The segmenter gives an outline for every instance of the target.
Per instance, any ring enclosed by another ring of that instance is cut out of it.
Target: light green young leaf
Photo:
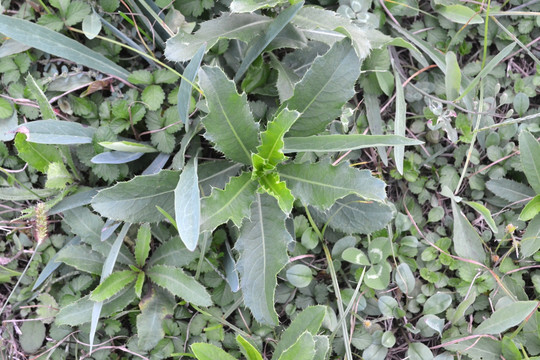
[[[445,83],[447,100],[452,100],[456,99],[459,95],[460,90],[461,86],[461,72],[460,67],[454,52],[450,51],[446,53],[446,62],[447,70],[445,76]]]
[[[246,52],[234,78],[234,82],[238,82],[241,77],[242,77],[253,62],[265,49],[298,12],[304,4],[304,0],[302,0],[293,4],[286,9],[280,12],[278,16],[274,19],[272,21],[264,33],[254,39],[253,43],[249,44]],[[231,9],[235,6],[231,3]]]
[[[354,86],[360,73],[360,62],[348,39],[337,43],[324,55],[316,59],[301,81],[294,87],[294,95],[283,104],[281,108],[287,107],[291,110],[295,110],[301,113],[300,117],[291,128],[289,132],[290,136],[305,136],[318,134],[326,128],[329,123],[340,115],[342,106],[355,94]]]
[[[26,141],[43,144],[63,144],[67,145],[78,144],[91,143],[95,130],[94,128],[84,126],[78,123],[58,120],[39,120],[25,123],[17,128],[17,131],[24,133],[27,137]]]
[[[300,114],[295,111],[290,111],[285,108],[275,116],[273,120],[269,122],[265,131],[261,133],[261,145],[257,147],[258,152],[257,154],[264,160],[266,164],[273,167],[285,160],[286,158],[282,151],[284,144],[283,137],[298,118]]]
[[[206,49],[206,44],[202,44],[189,63],[186,67],[183,74],[183,78],[181,80],[178,93],[178,102],[177,106],[180,119],[186,125],[186,129],[189,129],[188,114],[191,101],[192,84],[195,80],[197,74]]]
[[[158,151],[153,147],[145,144],[128,141],[120,141],[112,142],[106,141],[104,142],[99,142],[99,146],[100,145],[108,149],[125,152],[142,153],[152,153]]]
[[[141,95],[141,99],[147,106],[149,110],[153,111],[157,111],[161,106],[165,98],[165,94],[163,90],[160,85],[151,85],[146,87],[143,91]]]
[[[396,93],[396,111],[394,123],[394,135],[405,136],[406,120],[406,104],[404,94],[403,86],[401,82],[399,74],[392,61],[394,68],[395,85]],[[394,147],[394,155],[396,166],[398,172],[403,175],[404,150],[404,146],[399,145]]]
[[[45,120],[57,120],[56,115],[54,112],[45,95],[39,86],[36,82],[32,75],[28,74],[26,78],[26,82],[27,86],[35,99],[36,99],[40,109],[42,118]]]
[[[202,343],[195,343],[190,346],[193,352],[198,360],[214,360],[218,359],[223,360],[236,360],[236,359],[220,348],[212,344]]]
[[[300,336],[305,332],[311,333],[312,335],[316,335],[320,328],[326,313],[326,307],[321,305],[306,307],[291,323],[281,336],[281,339],[274,351],[272,358],[273,360],[278,359],[285,350],[291,347]]]
[[[259,178],[259,183],[264,190],[278,200],[278,204],[284,213],[289,214],[292,210],[293,204],[295,199],[290,190],[289,190],[284,182],[280,180],[279,174],[275,173],[270,173]]]
[[[141,299],[142,295],[143,286],[145,281],[146,277],[145,273],[141,271],[137,274],[137,278],[134,287],[135,293],[137,297],[137,298]]]
[[[536,215],[529,223],[520,243],[521,247],[521,254],[522,258],[526,258],[536,253],[540,248],[540,215]]]
[[[274,7],[279,4],[282,4],[288,2],[285,0],[233,0],[230,5],[231,12],[236,13],[250,13],[260,9],[270,8]]]
[[[442,5],[436,9],[438,13],[446,18],[451,21],[460,24],[466,24],[471,25],[476,24],[480,24],[484,23],[483,18],[472,9],[466,6],[458,4],[452,5]]]
[[[528,186],[519,182],[512,180],[502,178],[504,179],[492,179],[486,182],[486,187],[492,192],[499,197],[508,201],[512,203],[519,202],[526,200],[535,196],[535,191]]]
[[[277,360],[312,360],[315,354],[315,342],[313,336],[310,332],[306,331],[297,339],[295,343],[283,352]]]
[[[483,321],[472,333],[479,335],[480,334],[496,335],[504,332],[510,328],[519,324],[526,320],[528,316],[532,314],[538,307],[538,301],[517,301],[501,308],[495,311],[488,319]]]
[[[237,335],[236,340],[237,342],[240,346],[240,350],[247,360],[263,360],[263,359],[261,355],[257,349],[250,343],[240,335]]]
[[[193,34],[189,34],[181,31],[166,42],[165,57],[171,61],[183,62],[191,59],[205,43],[208,50],[217,43],[219,39],[235,39],[247,42],[253,39],[266,30],[272,20],[271,18],[255,14],[234,14],[226,13],[218,18],[200,23],[200,28]]]
[[[477,202],[469,201],[463,201],[463,202],[471,207],[481,214],[490,228],[493,232],[493,233],[497,233],[498,229],[496,224],[492,217],[490,212],[486,207],[481,204]]]
[[[540,213],[540,194],[536,195],[533,199],[528,202],[522,211],[519,218],[523,221],[528,221],[532,219],[538,214]]]
[[[85,245],[72,245],[64,248],[58,252],[57,261],[62,262],[79,270],[93,274],[100,275],[105,258]]]
[[[395,135],[373,135],[351,134],[344,135],[340,134],[335,134],[331,135],[314,136],[298,137],[285,137],[283,153],[304,152],[310,151],[313,152],[336,152],[361,149],[378,146],[395,146],[399,145],[408,146],[424,144],[421,141],[407,138],[403,136]]]
[[[175,219],[179,233],[181,239],[189,251],[194,251],[197,245],[199,236],[201,216],[201,202],[198,184],[197,167],[197,158],[193,158],[184,168],[179,178],[178,184],[174,192],[175,214]]]
[[[238,95],[235,84],[230,80],[220,68],[206,66],[199,70],[199,79],[200,85],[205,94],[208,103],[209,113],[202,121],[206,129],[205,137],[215,144],[215,148],[230,159],[246,164],[251,164],[251,153],[254,153],[259,142],[258,135],[258,125],[254,120],[249,108],[246,94]]]
[[[137,275],[134,271],[128,270],[121,271],[115,272],[110,275],[93,290],[90,295],[90,300],[97,302],[106,300],[112,297],[131,283],[136,279]]]
[[[177,185],[179,177],[179,172],[163,170],[157,174],[142,176],[135,176],[132,180],[125,182],[120,182],[112,187],[100,191],[92,200],[92,207],[103,216],[111,219],[136,223],[139,222],[158,222],[163,220],[163,216],[155,209],[157,204],[169,213],[174,213],[174,190]]]
[[[137,265],[141,268],[143,267],[145,263],[150,251],[151,235],[151,230],[149,224],[142,224],[139,228],[135,242],[135,257]]]
[[[223,190],[214,188],[210,196],[206,197],[201,200],[201,231],[212,231],[218,226],[231,219],[238,228],[242,223],[243,219],[249,217],[251,204],[254,200],[254,195],[258,187],[258,183],[251,179],[250,173],[245,172],[239,176],[231,178],[229,182]]]
[[[0,15],[0,33],[19,42],[56,56],[70,60],[77,64],[89,67],[102,72],[108,74],[127,80],[129,73],[124,69],[102,55],[92,50],[78,42],[45,27],[28,21],[4,15]]]
[[[464,258],[474,260],[483,263],[486,259],[486,255],[482,244],[482,240],[474,227],[470,223],[466,217],[461,212],[461,210],[456,202],[452,198],[452,210],[454,217],[453,240],[454,250],[457,255]]]
[[[464,299],[460,302],[452,316],[448,319],[451,323],[456,323],[460,320],[463,319],[468,308],[473,305],[476,299],[477,295],[477,293],[475,289],[471,289],[473,290],[468,294],[468,297]]]
[[[66,168],[63,162],[53,162],[48,166],[47,171],[47,180],[45,184],[46,188],[60,189],[61,190],[66,188],[67,184],[71,184],[73,182],[73,178]]]
[[[428,347],[422,343],[418,342],[413,342],[415,343],[410,343],[407,352],[407,356],[408,356],[410,360],[432,360],[433,358],[433,354],[429,348],[430,347]]]
[[[153,282],[186,301],[199,306],[203,306],[207,307],[212,305],[212,301],[206,289],[197,281],[192,277],[185,274],[181,269],[164,265],[155,265],[146,271],[147,275]]]
[[[137,325],[138,345],[139,349],[146,351],[152,350],[165,335],[163,327],[163,321],[166,316],[172,315],[175,304],[174,298],[172,296],[160,291],[152,291],[151,295],[142,299],[139,304],[141,312],[137,317],[136,321]]]
[[[26,141],[26,136],[19,132],[15,137],[15,146],[17,149],[19,158],[23,160],[40,172],[45,173],[50,164],[54,162],[62,162],[63,160],[60,151],[55,147],[51,145],[39,144],[33,143]]]
[[[93,39],[98,35],[101,30],[102,26],[100,19],[100,18],[94,11],[93,13],[86,16],[83,20],[82,25],[82,29],[85,35],[89,40]]]
[[[237,263],[237,269],[241,278],[241,287],[246,305],[251,311],[257,321],[263,324],[274,325],[278,323],[278,318],[274,308],[274,295],[277,284],[277,275],[288,262],[287,245],[292,239],[285,226],[285,220],[286,216],[279,207],[274,198],[264,194],[256,194],[256,201],[252,204],[250,221],[246,221],[241,228],[239,237],[234,248],[240,252],[240,257]],[[260,267],[261,263],[265,264],[264,268]]]
[[[356,194],[366,199],[378,201],[382,201],[386,198],[385,189],[385,183],[378,179],[374,178],[369,170],[358,170],[345,163],[333,167],[329,162],[320,162],[311,164],[289,164],[279,165],[277,168],[281,178],[284,179],[295,197],[300,199],[306,205],[311,205],[322,209],[326,209],[333,205],[337,199],[341,198],[350,194]]]
[[[520,158],[525,174],[530,185],[535,190],[536,194],[540,194],[540,144],[532,134],[526,131],[522,131],[519,136],[520,154]]]

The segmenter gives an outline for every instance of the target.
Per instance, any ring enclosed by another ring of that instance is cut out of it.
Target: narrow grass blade
[[[201,207],[200,194],[198,185],[197,166],[197,158],[193,158],[184,168],[180,175],[179,180],[174,192],[175,210],[175,218],[181,240],[189,251],[194,251],[197,246],[199,235],[199,231],[201,215]]]
[[[406,120],[406,105],[403,88],[398,71],[394,66],[394,75],[396,83],[395,87],[396,89],[396,110],[394,124],[394,134],[396,135],[405,136]],[[404,152],[404,145],[394,146],[394,154],[397,171],[401,174],[403,174]]]
[[[56,269],[62,265],[62,262],[55,262],[58,256],[57,252],[49,261],[40,274],[32,288],[32,291],[34,291],[53,273]],[[76,236],[63,247],[66,247],[79,244],[81,240],[79,236]]]
[[[292,19],[302,7],[305,1],[300,1],[283,11],[274,19],[265,32],[264,35],[257,38],[247,51],[243,60],[233,80],[237,82],[245,73],[251,64],[264,50],[270,43]]]
[[[83,65],[113,76],[126,80],[129,74],[126,70],[119,66],[102,55],[92,50],[78,42],[38,24],[8,16],[0,15],[0,33],[19,42],[43,51],[72,61],[77,64]]]
[[[203,44],[199,49],[190,62],[186,67],[183,74],[184,78],[182,78],[179,89],[178,94],[178,112],[181,120],[186,126],[186,131],[189,127],[188,118],[188,112],[190,104],[191,95],[192,87],[191,83],[193,83],[197,74],[203,57],[206,49],[206,44]],[[185,81],[187,78],[190,82]]]

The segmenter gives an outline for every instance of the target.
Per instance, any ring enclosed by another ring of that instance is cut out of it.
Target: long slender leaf
[[[470,206],[482,215],[488,225],[493,232],[496,233],[498,232],[497,226],[491,215],[490,211],[483,205],[477,202],[469,201],[465,201],[463,202]]]
[[[177,106],[179,115],[182,122],[186,125],[186,129],[189,129],[188,113],[191,100],[192,84],[195,80],[197,74],[206,49],[206,44],[202,44],[193,57],[190,62],[186,67],[183,73],[183,77],[181,80],[177,97],[178,97],[178,102]]]
[[[280,209],[275,199],[265,194],[256,194],[256,201],[252,204],[250,221],[246,221],[241,228],[239,237],[236,243],[235,247],[240,253],[237,267],[241,280],[240,284],[244,298],[244,302],[251,311],[257,321],[263,324],[274,325],[278,323],[278,318],[274,308],[275,291],[277,284],[277,275],[288,262],[287,245],[293,239],[285,227],[285,215]]]
[[[520,243],[521,247],[521,256],[524,258],[531,256],[537,252],[540,248],[540,215],[536,215],[529,223]]]
[[[520,154],[520,158],[525,174],[530,185],[535,190],[536,194],[540,194],[540,144],[532,134],[526,131],[522,131],[519,135]]]
[[[234,80],[236,82],[243,76],[249,67],[279,33],[291,20],[298,12],[303,7],[304,2],[303,0],[296,3],[280,13],[270,24],[262,36],[257,37],[253,44],[250,45],[239,68],[236,73]]]
[[[110,152],[105,152],[95,155],[97,156],[92,157],[90,161],[95,164],[121,164],[131,162],[137,160],[142,157],[144,153],[116,151],[108,151]]]
[[[54,112],[45,95],[33,77],[29,74],[26,79],[26,83],[32,94],[36,100],[39,106],[41,113],[42,118],[45,120],[57,120],[56,115]]]
[[[178,184],[174,191],[175,215],[175,219],[180,237],[188,250],[194,251],[198,243],[201,214],[201,204],[198,184],[197,167],[197,158],[193,158],[184,168],[179,178]]]
[[[364,101],[366,109],[366,115],[368,122],[371,134],[376,136],[383,134],[383,123],[380,112],[380,106],[378,96],[374,94],[366,93],[364,95]],[[377,150],[383,164],[388,165],[388,158],[386,152],[386,148],[383,146],[377,146]]]
[[[372,135],[350,134],[347,135],[336,134],[332,135],[315,136],[301,137],[288,137],[284,139],[284,153],[303,152],[338,152],[342,151],[355,150],[372,147],[389,146],[398,146],[396,145],[408,146],[419,145],[423,143],[422,141],[407,138],[403,136],[395,135]]]
[[[394,65],[394,70],[396,97],[396,110],[394,122],[394,135],[405,136],[406,122],[406,105],[404,93],[403,86],[401,82],[399,73]],[[404,153],[404,146],[399,145],[394,147],[394,158],[398,172],[403,175]]]
[[[16,131],[24,133],[27,137],[26,141],[43,144],[62,144],[66,145],[77,144],[91,143],[95,129],[90,127],[85,127],[79,123],[56,120],[38,120],[36,121],[28,122],[18,127]]]
[[[115,272],[110,275],[99,285],[93,290],[90,296],[90,300],[98,302],[103,301],[109,299],[135,280],[138,274],[131,270],[124,270],[122,271]]]
[[[52,273],[62,265],[61,261],[57,261],[58,257],[58,253],[54,254],[47,264],[43,269],[37,279],[32,288],[32,291],[35,291]],[[64,247],[68,247],[74,245],[78,245],[81,241],[80,237],[76,236],[67,243]]]
[[[206,129],[205,137],[214,143],[216,149],[232,160],[246,164],[251,164],[251,153],[255,152],[258,141],[258,125],[254,120],[249,108],[246,94],[238,95],[234,82],[230,81],[220,68],[204,66],[199,72],[199,79],[200,85],[204,92],[208,103],[209,113],[202,121]]]
[[[538,301],[517,301],[501,308],[497,310],[486,320],[481,323],[474,331],[475,334],[489,334],[493,335],[502,333],[508,329],[521,323],[538,307]]]
[[[455,253],[459,256],[468,259],[474,260],[483,263],[486,259],[486,254],[482,244],[482,240],[477,232],[464,215],[462,214],[460,209],[454,199],[452,199],[452,210],[454,217],[453,242]]]
[[[112,62],[102,55],[92,50],[76,41],[43,26],[20,19],[4,15],[0,15],[0,32],[6,36],[26,45],[57,56],[70,60],[77,64],[80,64],[117,77],[126,80],[129,74],[126,70]]]
[[[535,196],[532,200],[527,203],[520,214],[520,220],[524,221],[528,221],[532,219],[538,214],[540,213],[540,194]]]
[[[173,314],[173,309],[176,304],[172,295],[168,295],[165,291],[152,291],[151,295],[142,299],[139,305],[141,312],[137,317],[136,321],[137,325],[138,345],[141,350],[147,351],[151,350],[164,338],[165,334],[163,323],[164,318]]]

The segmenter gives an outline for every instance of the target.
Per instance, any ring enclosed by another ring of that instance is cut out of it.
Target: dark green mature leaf
[[[24,322],[20,328],[19,343],[24,352],[32,354],[36,352],[42,346],[46,331],[44,323],[40,321],[28,321]]]
[[[160,291],[152,291],[149,297],[143,298],[139,304],[141,312],[137,317],[137,324],[138,346],[141,350],[148,351],[154,348],[165,335],[162,323],[166,316],[172,315],[175,304],[174,298],[172,296]]]
[[[150,251],[151,235],[151,230],[149,224],[144,224],[139,227],[135,244],[135,251],[134,251],[136,262],[139,267],[143,267],[145,263]]]
[[[300,137],[288,137],[284,139],[284,153],[303,152],[309,151],[314,152],[336,152],[361,149],[378,146],[386,146],[407,145],[409,146],[422,144],[423,142],[397,135],[373,135],[351,134],[346,135],[336,134],[331,135],[316,136]]]
[[[234,78],[236,82],[242,77],[253,62],[265,49],[298,12],[304,4],[304,0],[300,0],[286,9],[280,12],[278,16],[270,23],[263,35],[257,37],[252,44],[250,44],[248,49],[245,54],[241,64]],[[232,3],[230,8],[233,8]]]
[[[179,177],[179,172],[163,170],[157,174],[142,176],[136,176],[131,180],[127,182],[121,182],[112,187],[99,191],[92,201],[92,207],[103,216],[111,219],[136,223],[137,222],[158,222],[163,220],[163,216],[156,210],[156,205],[161,207],[170,214],[174,213],[174,190],[177,185]]]
[[[505,179],[493,179],[486,182],[486,187],[492,192],[499,197],[504,199],[512,203],[517,202],[523,201],[527,199],[535,196],[535,191],[526,185],[513,180]]]
[[[98,275],[101,273],[102,267],[105,259],[102,255],[92,250],[87,245],[72,245],[64,248],[58,252],[57,261],[59,262],[63,262],[79,270]]]
[[[370,200],[382,201],[386,198],[385,189],[385,183],[378,179],[374,178],[369,170],[358,170],[345,163],[333,167],[329,162],[320,162],[312,164],[289,164],[279,165],[277,168],[281,178],[285,181],[295,197],[300,199],[304,204],[314,206],[322,209],[326,209],[333,205],[337,199],[341,198],[350,194],[356,194]]]
[[[474,334],[485,334],[494,335],[502,333],[510,328],[519,324],[522,322],[538,308],[538,301],[517,301],[501,308],[495,311],[488,319],[484,321],[474,330]]]
[[[84,126],[78,123],[58,120],[39,120],[25,123],[17,128],[17,131],[23,133],[27,136],[26,141],[35,143],[46,144],[63,144],[67,145],[91,143],[95,130],[94,128]]]
[[[0,15],[0,33],[19,42],[43,51],[72,61],[77,64],[83,65],[120,78],[126,80],[129,74],[127,71],[105,57],[74,40],[70,39],[59,33],[51,30],[43,26],[20,19],[3,15]]]
[[[42,118],[45,120],[57,120],[56,115],[48,101],[45,95],[33,77],[29,74],[26,79],[26,84],[33,96],[36,100],[39,106],[41,113]]]
[[[469,201],[464,201],[464,203],[468,205],[480,213],[490,228],[494,233],[498,233],[498,229],[496,224],[491,215],[490,211],[483,205],[477,202]]]
[[[198,184],[197,169],[197,160],[195,157],[185,166],[179,178],[178,184],[174,192],[175,214],[175,220],[180,237],[189,251],[194,251],[197,245],[199,235],[201,215],[201,204]]]
[[[292,322],[282,335],[281,340],[274,351],[272,359],[278,359],[284,351],[292,346],[295,342],[304,332],[308,332],[315,336],[320,328],[326,312],[325,306],[317,305],[319,306],[308,307],[299,314]]]
[[[293,72],[290,68],[281,63],[275,55],[269,52],[272,67],[278,71],[278,77],[276,85],[281,102],[284,102],[288,99],[293,96],[294,92],[294,86],[301,78]]]
[[[278,359],[281,360],[312,360],[315,354],[315,342],[313,336],[310,332],[306,331],[298,338],[294,344],[284,351]]]
[[[287,245],[292,239],[285,226],[286,215],[280,209],[275,199],[265,194],[256,194],[256,200],[251,207],[251,219],[243,224],[235,248],[241,253],[237,264],[237,268],[241,278],[241,287],[246,305],[251,311],[257,321],[263,324],[273,325],[278,323],[277,314],[274,309],[274,295],[277,284],[276,276],[288,262]]]
[[[334,44],[328,52],[314,61],[311,67],[300,82],[295,86],[294,95],[283,104],[282,108],[287,107],[291,110],[295,110],[301,113],[300,118],[294,124],[289,132],[290,136],[305,136],[318,134],[326,128],[329,123],[340,115],[342,106],[355,94],[354,85],[360,73],[360,62],[348,40],[344,40]]]
[[[190,60],[203,45],[205,43],[208,50],[217,43],[219,39],[235,39],[247,42],[253,39],[266,30],[272,20],[271,18],[255,14],[234,14],[226,13],[218,18],[201,23],[198,31],[192,35],[181,31],[166,42],[165,55],[170,61],[176,61],[180,62]]]
[[[95,302],[90,300],[88,295],[61,308],[55,319],[55,323],[58,325],[64,325],[75,326],[90,322],[91,321],[92,311]],[[101,313],[103,317],[109,316],[123,309],[135,299],[135,293],[132,286],[121,291],[110,299],[104,302]]]
[[[182,241],[181,241],[178,236],[172,238],[160,246],[159,248],[155,250],[150,258],[147,262],[148,267],[155,265],[165,265],[177,267],[182,267],[188,264],[200,256],[197,251],[193,252],[188,251]]]
[[[410,360],[431,360],[433,359],[433,355],[431,351],[427,346],[422,343],[418,342],[414,342],[414,343],[409,344],[409,347],[407,351],[407,354]]]
[[[188,113],[191,101],[191,96],[192,86],[189,82],[193,83],[200,67],[200,65],[206,49],[206,44],[202,44],[195,54],[193,58],[190,62],[186,67],[183,74],[179,88],[178,95],[178,102],[177,106],[179,115],[182,122],[186,124],[186,128],[188,128]]]
[[[378,136],[383,134],[383,121],[380,112],[380,105],[379,100],[377,95],[366,92],[364,95],[364,101],[366,109],[366,116],[368,121],[370,132],[373,135]],[[377,150],[383,164],[388,165],[388,159],[385,147],[379,146]]]
[[[524,258],[531,256],[537,252],[540,248],[540,215],[536,215],[529,223],[520,243],[521,247],[521,256]]]
[[[155,265],[146,271],[147,276],[155,283],[177,296],[187,301],[199,306],[212,306],[212,301],[210,296],[204,287],[192,277],[185,274],[181,269],[164,265]]]
[[[212,344],[202,343],[195,343],[191,345],[191,347],[193,352],[198,360],[214,360],[218,359],[223,360],[235,360],[237,359],[230,355],[222,349]]]
[[[384,228],[393,217],[393,209],[388,205],[383,203],[367,201],[355,195],[350,195],[336,201],[331,207],[323,212],[315,208],[309,208],[316,220],[324,224],[328,223],[328,226],[337,231],[348,234],[358,233],[363,234],[369,234],[380,229]]]
[[[236,226],[240,227],[244,218],[249,217],[251,204],[254,200],[254,195],[258,186],[257,182],[251,179],[250,173],[244,172],[240,176],[232,178],[223,190],[216,188],[212,191],[211,195],[202,199],[201,206],[201,231],[212,231],[218,226],[230,220],[234,222]]]
[[[199,72],[199,79],[200,85],[205,94],[208,103],[209,113],[202,121],[206,129],[205,137],[214,143],[216,149],[224,154],[228,158],[246,164],[251,164],[251,153],[255,152],[258,142],[258,125],[254,120],[249,108],[246,94],[238,95],[235,84],[230,80],[220,68],[204,66]]]
[[[452,201],[452,210],[454,217],[453,240],[454,250],[457,255],[464,258],[474,260],[483,263],[486,259],[486,254],[484,250],[482,240],[475,228],[470,223],[466,217],[461,212],[461,210],[453,198]]]
[[[530,186],[534,189],[537,194],[540,194],[540,144],[532,134],[526,131],[522,131],[519,136],[520,154],[520,159],[526,176]]]
[[[62,162],[63,160],[60,151],[55,147],[51,145],[39,144],[26,141],[26,135],[19,133],[15,137],[15,145],[17,149],[19,158],[20,158],[39,171],[45,173],[49,165],[54,162]]]
[[[90,300],[95,301],[102,301],[106,300],[110,298],[126,287],[126,286],[135,281],[138,274],[131,270],[124,270],[122,271],[115,272],[110,275],[94,289],[90,295]]]

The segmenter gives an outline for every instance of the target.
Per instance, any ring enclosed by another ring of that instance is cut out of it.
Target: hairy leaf
[[[175,220],[180,237],[189,251],[194,251],[197,245],[199,236],[201,212],[201,204],[198,184],[197,169],[197,160],[195,157],[186,165],[180,175],[179,180],[174,192],[175,212]]]
[[[209,197],[203,198],[201,204],[201,231],[212,231],[219,225],[231,220],[239,227],[241,225],[244,218],[249,217],[251,203],[253,202],[255,192],[258,186],[257,182],[251,179],[250,173],[244,172],[240,176],[232,178],[223,190],[215,188]]]
[[[241,278],[240,284],[244,298],[244,302],[251,311],[257,321],[263,324],[273,325],[278,323],[277,314],[274,309],[274,296],[277,283],[276,276],[288,262],[287,245],[292,239],[285,226],[285,217],[274,198],[264,194],[256,194],[256,201],[251,205],[251,218],[243,224],[235,248],[240,252],[240,257],[237,263],[237,268]]]
[[[309,151],[314,152],[336,152],[360,149],[379,146],[414,145],[421,145],[421,141],[416,140],[397,135],[372,135],[350,134],[345,135],[339,134],[332,135],[297,137],[288,137],[284,139],[284,153],[303,152]]]
[[[251,164],[251,153],[255,152],[258,141],[258,125],[254,120],[249,108],[246,94],[238,95],[235,85],[220,68],[204,66],[199,72],[199,81],[207,99],[209,113],[202,121],[206,130],[205,137],[214,143],[216,149],[224,154],[228,158],[246,164]]]
[[[90,300],[95,301],[103,301],[109,299],[135,280],[138,274],[130,270],[124,270],[122,271],[114,272],[110,275],[94,289],[90,295]]]
[[[399,73],[395,67],[394,68],[395,87],[396,93],[396,107],[394,123],[394,134],[400,136],[405,136],[406,120],[406,104],[403,86],[400,77]],[[404,146],[400,145],[394,147],[394,157],[397,171],[403,175],[404,159]]]
[[[210,306],[213,304],[209,294],[203,286],[193,278],[185,274],[181,269],[164,265],[155,265],[146,271],[147,276],[158,285],[169,291],[173,294],[187,301],[199,306]]]
[[[136,176],[130,181],[117,183],[115,186],[99,191],[92,201],[92,207],[103,216],[111,219],[136,223],[137,222],[158,222],[163,220],[163,216],[157,211],[155,206],[158,205],[169,213],[174,213],[174,190],[177,185],[179,177],[179,172],[164,170],[154,175]]]
[[[354,85],[360,73],[360,62],[348,40],[344,40],[333,45],[328,52],[314,61],[311,67],[300,82],[296,84],[293,96],[281,106],[300,112],[301,116],[294,124],[289,132],[290,136],[305,136],[317,134],[325,129],[329,123],[340,115],[342,106],[355,94]]]
[[[537,194],[540,194],[540,144],[532,134],[526,131],[522,131],[519,136],[520,154],[520,159],[526,176],[530,186],[534,189]]]
[[[453,198],[452,200],[452,210],[454,217],[453,242],[454,246],[454,250],[457,255],[464,258],[474,260],[483,263],[486,259],[486,254],[484,250],[482,240],[475,228],[470,223],[466,217],[461,212],[461,210]]]
[[[289,164],[279,165],[277,168],[281,178],[285,181],[295,197],[300,199],[304,204],[314,206],[322,209],[326,209],[333,205],[336,200],[350,194],[356,194],[366,199],[379,201],[383,201],[386,196],[384,189],[386,184],[378,179],[374,178],[368,170],[358,170],[343,163],[337,166],[333,166],[327,162],[321,162],[312,164]]]

